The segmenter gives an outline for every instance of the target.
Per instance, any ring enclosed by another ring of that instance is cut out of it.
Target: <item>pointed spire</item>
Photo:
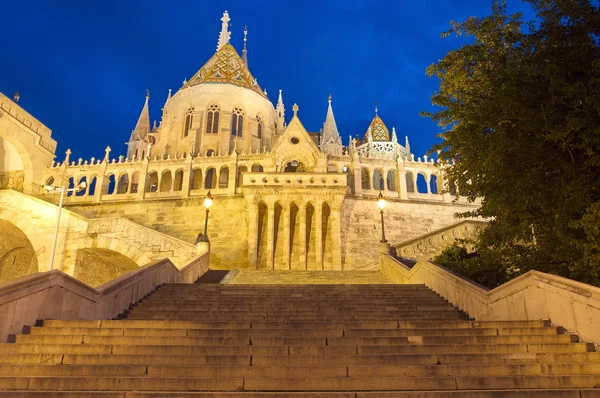
[[[408,136],[405,136],[405,146],[406,150],[410,153],[410,146]]]
[[[149,90],[147,90],[145,102],[136,125],[134,131],[140,139],[144,139],[150,131],[149,101],[150,95]]]
[[[392,141],[395,145],[397,142],[397,137],[395,127],[393,127],[392,130]]]
[[[328,108],[327,112],[326,119],[323,126],[320,146],[321,150],[325,150],[327,143],[332,143],[340,147],[336,149],[341,149],[341,139],[336,123],[332,107],[332,98],[331,93],[328,98]],[[337,152],[335,149],[333,152]]]
[[[168,91],[168,95],[167,99],[165,103],[167,103],[172,97],[172,89],[169,89]]]
[[[224,46],[230,41],[231,32],[228,31],[230,18],[227,10],[225,10],[225,11],[222,18],[221,17],[222,24],[222,28],[220,33],[217,47],[217,51],[221,49]]]
[[[279,93],[278,102],[276,106],[277,120],[277,130],[280,134],[285,128],[285,109],[282,97],[282,90],[279,90]]]
[[[243,48],[242,55],[242,59],[247,68],[248,67],[247,52],[247,36],[248,30],[247,26],[245,26],[244,31]]]

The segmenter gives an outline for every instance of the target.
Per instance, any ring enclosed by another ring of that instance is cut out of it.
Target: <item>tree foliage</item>
[[[432,101],[438,108],[435,112],[423,113],[443,127],[442,142],[434,147],[443,163],[453,163],[447,173],[448,180],[455,182],[460,194],[474,200],[481,197],[482,205],[478,210],[460,215],[464,217],[480,216],[492,219],[477,243],[479,252],[486,251],[524,271],[533,268],[596,284],[600,282],[600,6],[592,0],[524,0],[536,10],[536,21],[524,24],[521,14],[507,15],[505,2],[496,0],[491,15],[484,18],[472,17],[463,22],[451,22],[451,29],[442,36],[455,34],[469,37],[470,43],[448,53],[441,61],[428,67],[427,74],[440,80],[439,91],[433,94]]]

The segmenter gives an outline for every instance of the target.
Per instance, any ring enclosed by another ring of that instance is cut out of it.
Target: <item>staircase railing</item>
[[[487,221],[477,220],[465,220],[400,243],[395,245],[397,255],[401,257],[420,260],[421,259],[430,259],[441,253],[444,248],[450,245],[458,239],[475,239],[487,225]]]
[[[494,289],[490,290],[427,260],[420,260],[411,268],[389,255],[383,253],[380,258],[380,271],[396,283],[403,284],[424,284],[478,321],[491,320],[539,320],[549,318],[554,324],[559,325],[571,332],[576,333],[585,341],[600,343],[600,288],[558,276],[532,270]]]
[[[196,256],[179,270],[169,258],[161,259],[120,276],[113,280],[94,288],[58,270],[33,274],[0,284],[0,342],[6,342],[11,334],[20,333],[24,325],[32,325],[39,319],[82,320],[98,320],[114,318],[119,314],[161,285],[167,283],[192,283],[208,270],[209,256],[208,252]]]

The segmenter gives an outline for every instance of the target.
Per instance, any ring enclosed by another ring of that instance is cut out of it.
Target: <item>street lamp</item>
[[[49,177],[46,181],[43,187],[48,193],[60,193],[59,205],[58,206],[57,217],[54,236],[53,244],[50,256],[49,270],[53,270],[53,266],[56,249],[62,209],[64,196],[65,192],[78,192],[82,190],[86,189],[87,185],[86,181],[80,182],[77,187],[68,189],[64,186],[59,187],[52,184],[55,182],[53,177]]]
[[[205,224],[204,229],[204,233],[202,237],[201,241],[208,242],[209,242],[209,240],[207,234],[207,228],[209,212],[209,209],[212,205],[213,201],[213,197],[209,190],[205,199],[204,200],[204,206],[206,210]]]
[[[383,243],[387,243],[387,241],[385,238],[384,217],[384,211],[383,211],[386,206],[387,203],[383,196],[381,190],[380,192],[377,199],[378,199],[377,205],[380,210],[381,217],[382,233],[382,238],[380,242]]]

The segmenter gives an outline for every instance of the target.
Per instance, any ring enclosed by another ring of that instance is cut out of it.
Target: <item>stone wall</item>
[[[376,198],[346,198],[342,210],[342,258],[345,265],[344,269],[379,269],[379,259],[374,255],[381,239],[381,218]],[[388,200],[384,215],[386,238],[392,245],[456,223],[455,214],[471,210],[478,206],[461,203],[435,203],[423,201]]]
[[[123,217],[190,243],[194,243],[198,233],[203,231],[205,215],[202,199],[183,198],[182,199],[148,200],[133,202],[122,202],[67,205],[70,210],[88,217]],[[243,195],[215,197],[209,216],[208,235],[211,242],[211,264],[227,268],[246,268],[248,264],[248,212]],[[374,256],[381,234],[380,214],[374,198],[355,198],[347,197],[342,203],[341,236],[343,269],[378,269],[378,258]],[[387,240],[393,243],[404,241],[457,222],[453,214],[473,209],[474,205],[402,200],[388,200],[388,206],[385,210],[386,234]],[[283,189],[280,194],[283,201],[289,199]]]
[[[111,250],[99,248],[87,248],[78,250],[76,263],[73,276],[77,279],[85,283],[90,286],[95,287],[112,280],[122,275],[139,267],[137,263],[122,254]]]
[[[13,224],[4,220],[0,220],[0,229],[1,233],[0,244],[0,282],[9,280],[29,274],[34,273],[38,271],[37,257],[34,249],[31,243],[23,232]]]

